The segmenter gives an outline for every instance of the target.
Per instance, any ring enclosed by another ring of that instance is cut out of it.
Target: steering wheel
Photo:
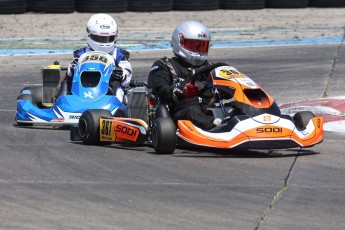
[[[208,66],[203,67],[199,69],[195,72],[191,78],[190,84],[191,83],[193,86],[198,77],[199,76],[206,73],[208,74],[209,73],[214,69],[220,66],[230,66],[226,63],[222,62],[218,62],[214,63]]]

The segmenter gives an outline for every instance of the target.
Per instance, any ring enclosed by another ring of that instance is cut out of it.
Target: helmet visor
[[[90,38],[94,41],[100,43],[110,43],[115,42],[115,35],[109,36],[102,36],[91,34],[90,33]]]
[[[206,40],[188,39],[184,38],[183,34],[180,38],[180,43],[182,47],[192,52],[206,54],[208,54],[209,44],[210,46],[210,41]]]

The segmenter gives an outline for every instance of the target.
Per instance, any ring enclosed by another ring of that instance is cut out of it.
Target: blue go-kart
[[[96,109],[108,110],[114,116],[122,116],[131,117],[126,94],[122,104],[109,86],[110,77],[112,72],[116,67],[113,57],[108,54],[100,52],[90,52],[82,55],[76,64],[71,88],[71,92],[67,92],[67,85],[63,84],[58,88],[62,69],[58,62],[55,63],[42,69],[43,82],[43,86],[32,86],[22,89],[17,99],[17,108],[15,120],[19,126],[46,125],[58,126],[71,125],[77,125],[81,115],[85,110]],[[133,88],[143,83],[132,81],[130,85]]]

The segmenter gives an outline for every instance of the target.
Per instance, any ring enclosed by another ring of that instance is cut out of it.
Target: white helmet
[[[114,49],[117,37],[118,29],[117,25],[114,19],[110,15],[106,14],[103,14],[95,14],[91,16],[87,23],[87,42],[91,49],[95,51],[99,51],[109,53]]]
[[[201,66],[207,61],[208,57],[208,51],[211,39],[210,34],[206,26],[199,22],[194,20],[188,20],[181,23],[177,26],[173,32],[172,39],[172,46],[174,54],[181,58],[186,62],[194,66]]]

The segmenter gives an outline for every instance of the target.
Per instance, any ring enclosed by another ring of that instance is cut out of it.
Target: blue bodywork
[[[20,124],[24,123],[39,124],[48,124],[56,125],[77,124],[81,115],[85,110],[92,109],[108,109],[113,115],[118,110],[126,109],[125,105],[121,103],[117,97],[113,95],[108,95],[110,78],[112,71],[116,68],[114,62],[113,57],[107,54],[98,52],[90,52],[81,56],[74,70],[74,75],[71,90],[71,94],[60,96],[50,108],[39,108],[30,100],[17,99],[17,104],[16,121]],[[21,94],[31,94],[30,90],[23,90]]]

